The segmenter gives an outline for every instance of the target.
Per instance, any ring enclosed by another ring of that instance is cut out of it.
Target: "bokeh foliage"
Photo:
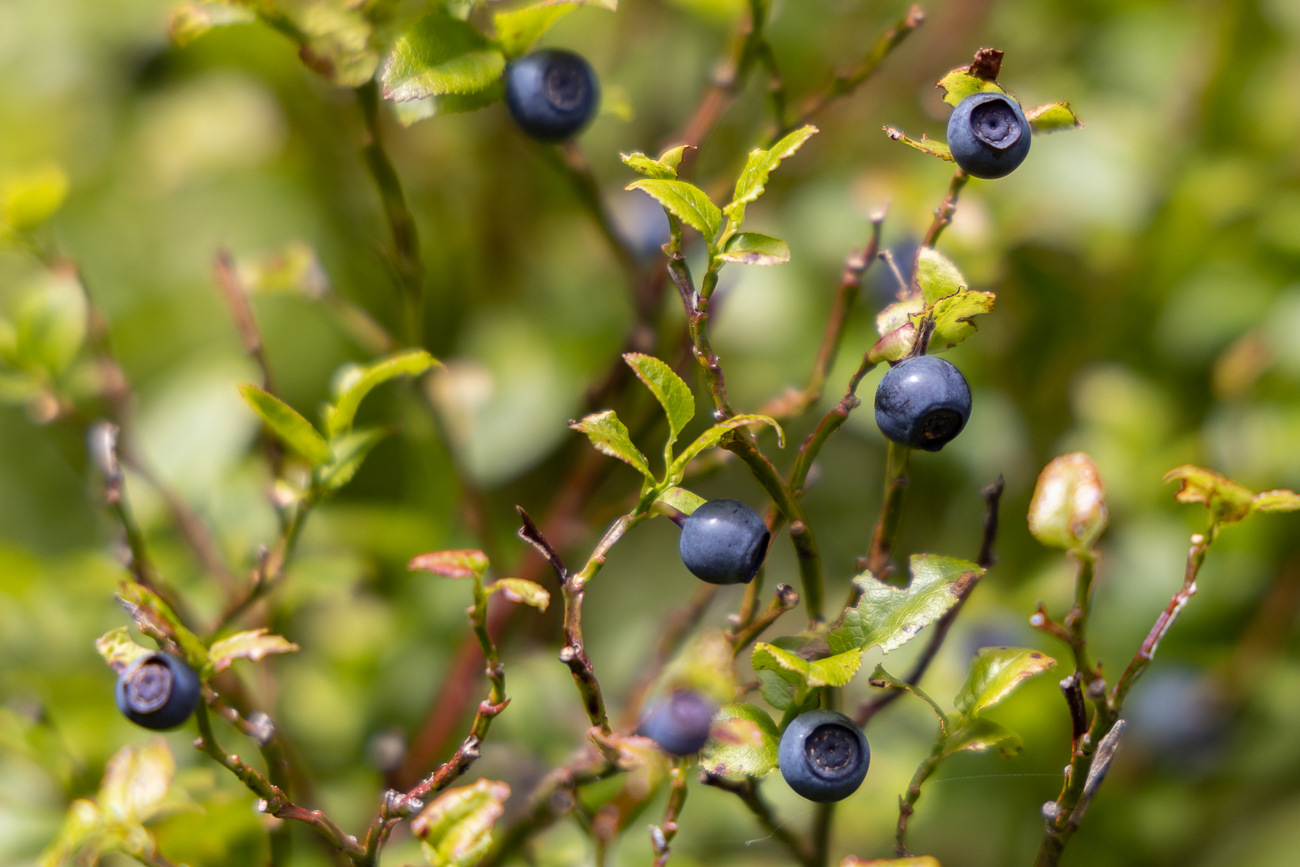
[[[1091,648],[1112,669],[1128,659],[1180,580],[1187,534],[1205,520],[1159,480],[1179,463],[1213,467],[1254,490],[1300,486],[1300,102],[1300,7],[1290,1],[934,0],[926,23],[861,91],[816,117],[821,131],[772,176],[747,225],[790,243],[789,264],[725,271],[713,331],[735,407],[749,413],[806,377],[846,254],[869,237],[868,215],[888,200],[885,246],[913,250],[945,190],[950,167],[888,140],[883,124],[941,138],[948,111],[932,82],[985,44],[1007,51],[1001,83],[1029,106],[1067,97],[1088,124],[1082,131],[1038,138],[1024,167],[1002,182],[971,181],[939,250],[998,305],[949,356],[970,378],[976,407],[967,431],[939,455],[916,457],[900,552],[973,557],[979,539],[980,485],[1007,476],[1000,558],[966,608],[924,686],[941,698],[960,692],[975,647],[1006,644],[1062,653],[1026,624],[1037,600],[1063,611],[1072,593],[1067,564],[1031,539],[1023,519],[1038,468],[1066,450],[1091,453],[1107,485],[1111,525],[1102,539]],[[173,49],[166,37],[171,0],[9,0],[0,10],[0,176],[8,225],[35,220],[65,171],[69,198],[43,232],[82,268],[138,397],[140,447],[158,473],[216,527],[223,554],[243,572],[277,531],[256,422],[235,387],[257,378],[213,280],[213,258],[227,246],[250,285],[278,394],[311,421],[336,394],[335,370],[374,358],[373,335],[322,298],[344,297],[399,334],[404,308],[380,202],[359,155],[365,133],[354,97],[307,70],[286,38],[261,23],[220,28]],[[381,386],[360,409],[357,426],[399,430],[379,443],[349,486],[313,514],[269,625],[303,649],[245,672],[313,769],[315,798],[348,828],[368,819],[397,746],[417,729],[467,628],[463,588],[405,571],[411,556],[438,548],[490,547],[494,564],[518,560],[513,504],[544,504],[584,438],[565,426],[620,350],[633,313],[622,271],[566,180],[495,106],[472,114],[440,114],[405,128],[386,114],[387,142],[424,239],[426,348],[447,364],[425,395],[404,383]],[[1113,771],[1067,856],[1074,863],[1232,866],[1289,861],[1300,842],[1300,666],[1293,626],[1300,593],[1300,517],[1279,514],[1224,528],[1190,605],[1126,709],[1130,725]],[[27,865],[53,836],[71,800],[96,797],[110,755],[147,737],[118,716],[93,639],[124,622],[111,597],[121,577],[113,525],[95,507],[82,437],[19,400],[0,409],[0,862]],[[667,229],[618,153],[657,153],[686,121],[745,4],[718,0],[623,0],[617,13],[585,8],[560,20],[541,44],[576,48],[594,63],[611,104],[581,142],[624,231],[652,258]],[[1070,725],[1052,676],[1035,679],[988,715],[1024,739],[1018,757],[954,755],[930,783],[911,825],[912,846],[950,866],[1028,863],[1041,832],[1040,804],[1056,796]],[[676,529],[662,521],[643,524],[621,543],[587,598],[586,643],[609,697],[626,697],[655,646],[661,617],[696,589],[676,555]],[[502,649],[513,699],[472,773],[523,790],[581,740],[587,724],[555,653],[558,613],[521,619]],[[180,793],[153,824],[163,852],[196,866],[257,863],[265,846],[249,792],[190,748],[186,731],[169,735]],[[846,591],[880,505],[884,448],[867,404],[827,446],[805,505],[818,534],[833,602]],[[791,0],[776,5],[769,34],[792,94],[820,88],[901,15],[903,3]],[[841,806],[835,853],[886,854],[900,793],[929,746],[934,720],[919,702],[902,700],[872,724],[873,767],[862,792]],[[785,863],[728,794],[694,787],[672,856],[678,865]],[[766,129],[763,87],[757,78],[702,147],[692,177],[719,201]],[[127,475],[135,506],[161,570],[205,613],[221,602],[146,483]],[[78,303],[27,255],[0,254],[0,312],[8,321],[68,322],[31,305]],[[827,389],[833,397],[876,337],[874,315],[892,299],[893,283],[874,268]],[[622,466],[600,487],[574,549],[585,552],[640,479]],[[540,838],[539,864],[581,863],[589,844],[571,822]],[[691,489],[763,505],[763,491],[734,464]],[[67,374],[78,333],[35,331],[48,370]],[[478,533],[466,519],[458,472],[479,490],[493,522]],[[648,864],[650,851],[636,823],[618,850],[619,864]],[[767,794],[796,822],[810,811],[775,778]],[[767,580],[799,583],[791,552],[777,545]],[[628,424],[658,418],[649,393],[634,389]],[[384,863],[420,860],[418,841],[398,838]],[[329,863],[302,830],[294,863]],[[739,598],[724,592],[707,619],[718,627]],[[653,456],[667,426],[653,421],[641,450]],[[849,704],[871,691],[862,676],[846,691]],[[703,412],[682,434],[687,443],[708,425]],[[440,430],[422,406],[429,399],[443,410]]]

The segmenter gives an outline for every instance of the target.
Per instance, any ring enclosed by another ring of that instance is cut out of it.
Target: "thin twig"
[[[782,615],[796,607],[800,600],[800,596],[790,585],[782,583],[777,585],[774,598],[765,611],[751,622],[742,628],[730,631],[726,635],[733,648],[733,656],[737,655],[756,639]]]
[[[774,839],[787,848],[803,867],[821,867],[811,843],[789,828],[787,823],[778,821],[767,803],[762,797],[756,779],[749,777],[736,781],[702,771],[699,776],[700,783],[730,792],[738,796],[748,809],[752,812],[762,828]]]
[[[935,212],[935,217],[925,236],[922,244],[923,248],[934,246],[943,230],[951,224],[955,213],[959,196],[970,177],[966,172],[959,169],[954,172],[948,191],[940,206]]]
[[[657,826],[651,826],[650,833],[655,860],[652,867],[665,867],[671,854],[670,845],[677,832],[678,826],[677,820],[684,805],[687,796],[686,775],[687,767],[681,760],[676,760],[670,771],[670,790],[662,822]]]

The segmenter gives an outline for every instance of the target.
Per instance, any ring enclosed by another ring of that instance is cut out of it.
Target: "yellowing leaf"
[[[481,551],[473,549],[458,549],[432,552],[416,556],[408,563],[409,571],[425,571],[445,577],[456,579],[482,576],[490,565],[487,556]]]
[[[721,776],[763,776],[776,768],[780,734],[774,722],[767,712],[753,705],[744,703],[731,703],[723,706],[714,717],[709,740],[700,752],[700,765],[709,773]]]
[[[127,627],[117,627],[96,640],[96,649],[112,669],[119,675],[134,662],[143,657],[151,655],[155,652],[136,643],[132,638]]]
[[[855,648],[822,659],[806,660],[790,652],[764,642],[757,642],[750,661],[755,671],[764,670],[775,672],[788,682],[798,682],[806,689],[828,686],[845,686],[861,666],[861,651]]]
[[[253,630],[240,632],[215,642],[208,649],[212,662],[213,670],[219,672],[229,667],[235,659],[241,658],[256,662],[268,655],[294,652],[300,649],[298,645],[288,641],[280,635],[270,634],[270,630],[265,627]]]
[[[1211,515],[1213,524],[1238,522],[1248,516],[1252,510],[1254,494],[1248,489],[1214,471],[1190,465],[1186,465],[1175,468],[1164,475],[1163,482],[1178,480],[1181,484],[1175,496],[1179,503],[1203,503]],[[1265,503],[1281,502],[1279,498],[1270,497]]]
[[[830,633],[828,642],[832,652],[844,652],[850,649],[865,649],[878,644],[886,654],[900,647],[926,626],[943,616],[985,571],[973,562],[938,555],[920,554],[910,559],[911,580],[906,588],[898,588],[878,580],[868,571],[853,579],[863,593],[857,605],[845,611],[841,626]]]
[[[497,12],[493,18],[497,41],[507,58],[514,58],[524,53],[561,18],[582,5],[587,5],[614,11],[617,7],[617,0],[545,0],[516,10]]]
[[[944,91],[943,101],[956,108],[966,98],[977,93],[990,92],[1006,94],[1004,90],[994,81],[972,74],[971,66],[964,66],[952,70],[935,85]]]
[[[117,598],[143,632],[147,634],[162,634],[171,639],[180,650],[187,663],[205,679],[211,674],[211,665],[207,649],[199,639],[183,625],[166,603],[153,592],[135,582],[123,581],[119,586]]]
[[[168,34],[174,46],[181,47],[186,45],[215,28],[237,24],[250,23],[256,20],[255,14],[249,9],[229,3],[215,2],[198,2],[187,0],[174,8],[170,16],[168,26]]]
[[[1252,499],[1252,507],[1255,511],[1274,512],[1286,512],[1300,510],[1300,495],[1293,491],[1285,489],[1279,489],[1256,494]]]
[[[1070,129],[1075,129],[1083,126],[1069,102],[1064,101],[1042,105],[1025,112],[1026,117],[1035,133],[1047,133]]]
[[[1065,549],[1090,548],[1105,528],[1108,520],[1104,487],[1095,464],[1087,454],[1076,452],[1059,457],[1050,462],[1040,475],[1030,505],[1028,520],[1030,532],[1041,544]]]
[[[967,717],[976,715],[981,711],[999,703],[1011,694],[1025,680],[1040,674],[1055,665],[1055,660],[1033,649],[1002,647],[987,647],[980,649],[972,662],[969,677],[954,702],[959,711]]]
[[[510,796],[510,786],[503,782],[481,779],[471,785],[449,789],[431,802],[411,823],[412,833],[422,841],[424,851],[432,867],[469,867],[478,863],[491,847],[493,836],[493,826],[503,813],[505,800]]]
[[[513,578],[501,578],[486,588],[488,593],[500,592],[511,601],[528,605],[541,611],[545,611],[550,604],[550,596],[549,592],[534,582],[525,579]]]
[[[126,746],[111,757],[106,766],[98,798],[99,810],[112,821],[129,823],[141,823],[151,818],[165,797],[175,774],[175,762],[166,740],[156,736],[145,743]]]
[[[946,757],[962,751],[982,752],[996,745],[1004,757],[1009,757],[1019,752],[1022,747],[1022,741],[1019,735],[1000,724],[985,718],[980,717],[969,720],[963,725],[951,732],[945,742],[941,757]]]
[[[570,422],[570,427],[586,434],[594,447],[606,455],[622,460],[641,472],[649,481],[655,481],[645,458],[631,441],[630,433],[612,409],[590,415],[578,422]]]

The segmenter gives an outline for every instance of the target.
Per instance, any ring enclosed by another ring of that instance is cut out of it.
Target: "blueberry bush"
[[[1298,71],[1300,16],[1282,0],[1201,5],[1043,2],[870,4],[846,0],[149,0],[52,6],[16,0],[0,19],[0,353],[0,861],[20,865],[715,865],[1285,864],[1297,841],[1300,571],[1295,328],[1300,327],[1300,111],[1287,88]]]

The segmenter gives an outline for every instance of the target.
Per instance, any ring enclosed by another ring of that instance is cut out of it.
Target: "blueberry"
[[[964,428],[971,412],[971,394],[966,380],[957,368],[945,360],[932,356],[919,356],[903,360],[886,373],[879,384],[875,398],[875,416],[880,430],[889,439],[904,446],[931,451],[938,451]]]
[[[599,103],[600,90],[597,77],[585,59],[569,51],[550,49],[532,53],[510,64],[505,72],[505,101],[512,118],[524,133],[540,141],[557,142],[571,137],[580,131],[594,115]]]
[[[967,173],[977,178],[992,179],[1004,177],[1016,169],[1026,159],[1031,143],[1031,129],[1020,107],[1015,100],[1003,94],[986,92],[972,95],[962,100],[950,117],[947,130],[948,145],[958,166]]]
[[[859,726],[851,718],[835,711],[823,709],[804,713],[791,722],[782,736],[778,752],[779,766],[784,779],[796,793],[811,801],[828,802],[843,800],[859,788],[866,775],[870,762],[869,745]]]
[[[201,682],[197,673],[179,658],[167,653],[154,653],[131,664],[119,677],[116,687],[116,701],[121,712],[130,720],[143,727],[155,730],[173,729],[183,724],[194,711],[200,696]]]
[[[657,706],[647,715],[638,728],[638,733],[653,740],[665,751],[674,755],[688,755],[698,752],[708,740],[711,723],[716,707],[697,693],[684,690],[676,692],[667,700]]]
[[[697,577],[709,583],[722,584],[749,583],[757,572],[765,557],[770,537],[766,524],[756,511],[746,504],[735,499],[716,499],[703,504],[684,521],[679,548],[684,565]]]

